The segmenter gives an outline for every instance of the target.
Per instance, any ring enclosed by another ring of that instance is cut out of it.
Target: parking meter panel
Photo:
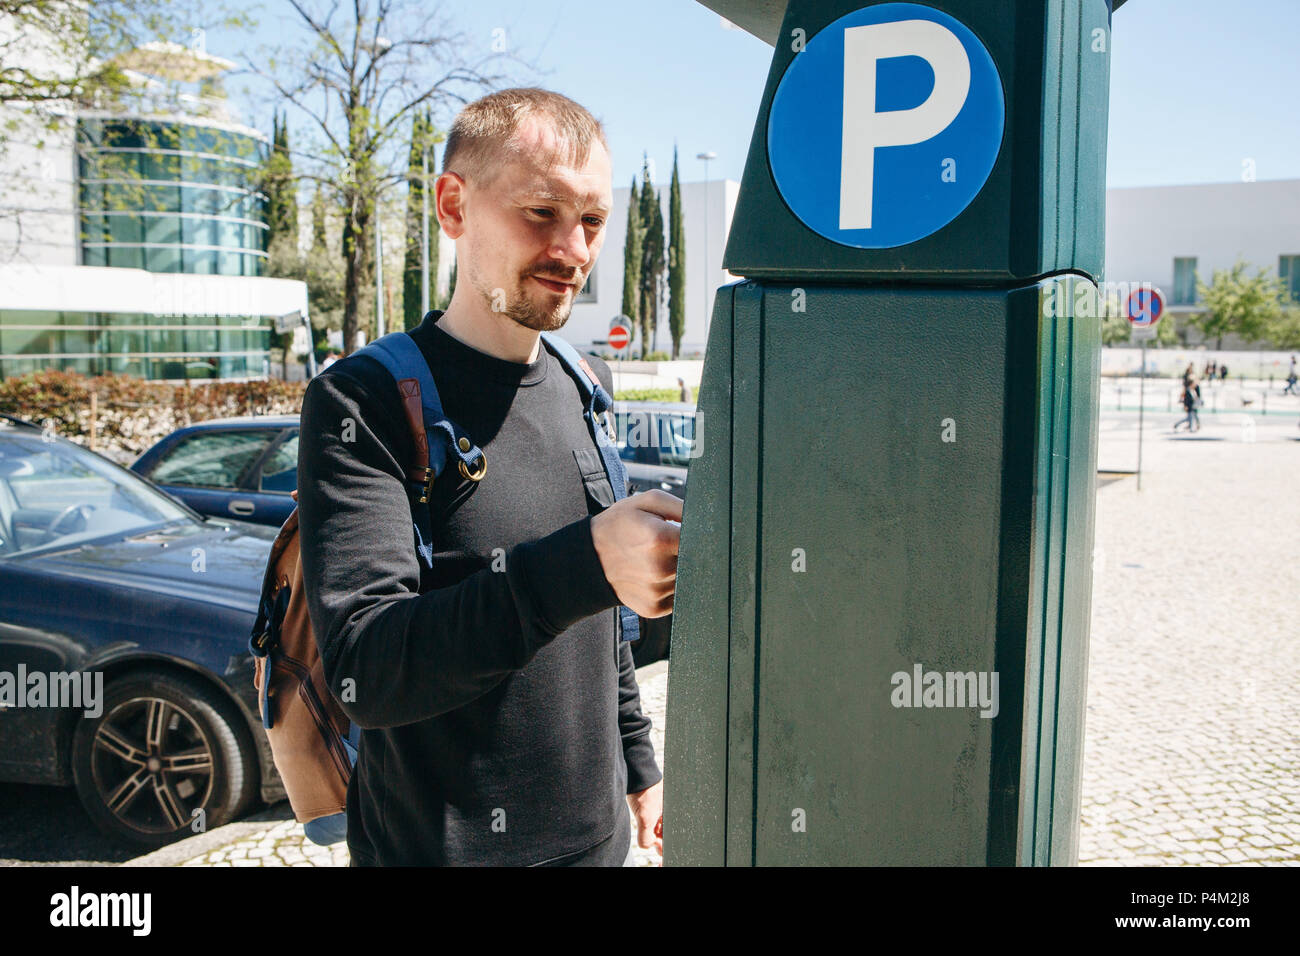
[[[697,406],[703,426],[698,432],[702,446],[689,471],[691,493],[684,502],[671,642],[672,702],[666,716],[664,778],[687,782],[682,787],[666,787],[664,809],[665,865],[722,866],[726,861],[727,713],[731,618],[730,604],[732,487],[732,320],[735,285],[722,287],[716,295]]]
[[[761,553],[757,694],[757,864],[979,865],[985,862],[991,744],[996,715],[981,718],[977,707],[923,707],[915,672],[991,674],[995,669],[1008,293],[998,290],[971,292],[946,289],[802,289],[806,312],[790,313],[799,288],[773,284],[765,287]]]

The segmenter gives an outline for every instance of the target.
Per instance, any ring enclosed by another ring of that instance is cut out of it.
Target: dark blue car
[[[0,780],[75,786],[88,813],[103,831],[141,846],[155,846],[236,818],[259,798],[273,802],[284,795],[257,712],[248,642],[275,529],[203,517],[108,459],[16,419],[0,416]]]
[[[202,514],[277,527],[281,526],[295,506],[290,493],[296,489],[299,415],[282,415],[223,419],[205,422],[174,431],[143,454],[130,468]]]

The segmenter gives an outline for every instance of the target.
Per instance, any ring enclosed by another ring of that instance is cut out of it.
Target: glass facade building
[[[263,276],[266,257],[266,197],[259,189],[259,178],[270,147],[266,141],[238,131],[180,121],[125,117],[85,117],[78,119],[76,131],[81,259],[83,265],[137,268],[152,272],[252,276]]]
[[[305,294],[287,305],[283,280],[264,278],[267,240],[266,199],[259,186],[271,144],[246,127],[189,121],[182,115],[135,116],[87,114],[76,117],[72,141],[77,179],[74,184],[75,266],[0,303],[0,381],[51,368],[90,375],[121,374],[152,380],[263,378],[268,372],[274,315],[305,308]],[[207,295],[191,296],[192,287],[157,284],[192,281],[182,276],[212,277],[201,281],[228,283],[216,291],[228,314],[205,314]],[[147,282],[114,276],[100,294],[77,294],[99,286],[93,277],[97,268],[180,274]]]
[[[62,312],[0,309],[0,380],[46,369],[56,369],[94,375],[117,373],[151,380],[260,378],[265,374],[272,333],[267,319],[260,317],[175,315],[128,313]]]

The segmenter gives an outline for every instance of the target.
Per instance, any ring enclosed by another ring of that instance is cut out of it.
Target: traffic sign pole
[[[1140,340],[1141,367],[1140,372],[1139,427],[1136,481],[1137,491],[1141,491],[1142,456],[1144,433],[1144,415],[1145,351],[1148,340],[1155,336],[1157,324],[1163,312],[1163,297],[1159,290],[1144,285],[1129,295],[1125,305],[1126,317],[1130,324],[1131,339]]]
[[[626,317],[618,316],[611,323],[607,341],[610,346],[615,349],[619,372],[621,378],[621,352],[629,345],[631,336],[630,327],[621,321]],[[619,387],[616,383],[616,392]]]
[[[1144,337],[1141,341],[1141,361],[1139,411],[1139,426],[1137,472],[1137,490],[1141,491],[1142,460],[1144,405],[1145,359],[1146,340]]]

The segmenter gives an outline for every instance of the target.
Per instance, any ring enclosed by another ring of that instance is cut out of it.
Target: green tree
[[[299,239],[297,188],[298,184],[293,172],[293,164],[289,141],[287,118],[282,119],[278,114],[273,117],[273,144],[265,166],[263,181],[263,190],[267,196],[268,246],[278,240],[287,242],[296,253]]]
[[[1216,349],[1221,349],[1224,335],[1234,334],[1246,342],[1256,342],[1266,337],[1283,312],[1283,286],[1277,278],[1269,276],[1267,269],[1260,269],[1253,278],[1245,274],[1248,264],[1239,260],[1229,269],[1216,269],[1209,285],[1197,278],[1197,288],[1202,308],[1191,320],[1207,339],[1216,339]]]
[[[637,180],[634,174],[630,188],[627,226],[625,238],[622,301],[621,313],[630,320],[629,334],[634,337],[637,333],[640,311],[639,293],[641,265],[641,251],[643,228],[640,221],[639,198]]]
[[[639,316],[641,331],[641,354],[644,358],[653,347],[653,335],[658,325],[665,259],[664,226],[660,199],[651,181],[648,160],[644,160],[639,213],[642,229],[641,266],[639,280]]]
[[[263,166],[260,186],[267,197],[267,252],[266,275],[272,277],[304,279],[305,267],[298,246],[298,207],[296,194],[297,184],[293,174],[293,166],[288,135],[287,118],[282,120],[278,112],[273,117],[272,147]],[[283,378],[288,378],[288,360],[294,333],[290,332],[272,333],[272,346],[281,351]]]
[[[681,342],[685,329],[685,314],[686,258],[682,207],[677,152],[675,145],[670,191],[669,217],[668,280],[668,319],[672,345],[671,357],[676,360],[679,356]]]
[[[423,275],[422,271],[423,205],[426,184],[424,178],[424,151],[428,151],[429,187],[437,175],[434,163],[433,146],[445,137],[434,128],[431,111],[426,111],[414,120],[408,164],[408,190],[406,216],[406,250],[403,277],[403,311],[406,330],[414,329],[423,320],[422,301]],[[438,308],[438,298],[435,286],[439,262],[438,238],[439,226],[433,206],[434,196],[431,187],[429,193],[429,282],[430,308]]]
[[[148,41],[186,45],[202,42],[203,27],[242,28],[253,23],[246,15],[227,13],[224,5],[203,0],[6,0],[0,0],[0,22],[6,25],[0,36],[0,104],[15,105],[51,131],[65,118],[67,104],[94,106],[97,97],[101,106],[118,97],[130,95],[137,88],[128,71],[130,53]],[[155,48],[154,56],[163,54],[166,48]],[[0,129],[0,145],[4,140],[4,131]]]
[[[1281,350],[1300,350],[1300,306],[1288,302],[1276,318],[1272,321],[1266,334],[1267,341],[1275,348]]]
[[[305,256],[301,257],[298,272],[290,277],[299,279],[307,284],[312,323],[313,350],[323,358],[327,331],[341,329],[344,279],[343,261],[328,242],[328,207],[324,187],[317,185],[311,202],[312,242]]]

